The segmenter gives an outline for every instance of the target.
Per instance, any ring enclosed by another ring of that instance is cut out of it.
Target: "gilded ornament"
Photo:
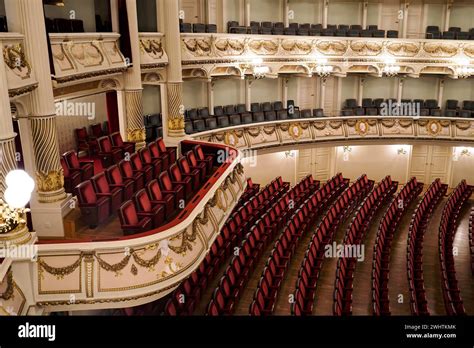
[[[62,169],[57,171],[51,171],[47,174],[40,172],[36,172],[36,180],[38,191],[42,192],[46,192],[57,191],[63,188],[64,184],[64,178],[63,174]]]

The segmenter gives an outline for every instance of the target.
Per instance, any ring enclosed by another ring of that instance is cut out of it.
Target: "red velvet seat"
[[[162,170],[168,170],[171,163],[170,164],[169,154],[166,152],[161,152],[157,142],[155,141],[154,141],[150,143],[149,142],[148,147],[151,153],[152,158],[155,159],[160,159],[162,162]]]
[[[172,182],[171,178],[169,176],[168,172],[165,171],[160,174],[159,179],[160,185],[164,194],[173,194],[175,201],[175,208],[180,209],[184,207],[179,205],[184,204],[185,196],[185,190],[183,185]]]
[[[116,147],[112,146],[110,139],[107,135],[98,139],[99,153],[98,155],[101,159],[103,166],[106,168],[116,163],[117,163],[123,159],[123,154],[121,149]]]
[[[185,197],[190,197],[193,191],[193,181],[191,176],[185,175],[183,174],[176,163],[171,166],[169,170],[172,182],[176,185],[182,185],[184,188]]]
[[[161,159],[152,158],[151,152],[150,151],[148,147],[143,148],[139,150],[139,155],[142,162],[145,166],[151,166],[153,169],[153,176],[154,178],[158,177],[162,170],[162,163]]]
[[[89,136],[85,127],[81,127],[83,128],[79,128],[75,129],[76,140],[78,151],[86,151],[90,157],[97,153],[98,148],[98,144],[96,139],[93,137]]]
[[[141,160],[138,154],[136,153],[130,157],[130,161],[132,165],[133,171],[135,173],[142,173],[144,180],[145,184],[149,182],[153,179],[153,167],[150,165],[145,165]]]
[[[177,159],[176,152],[176,148],[172,147],[166,147],[166,146],[163,139],[162,138],[158,138],[156,141],[156,142],[158,145],[161,154],[168,154],[169,158],[169,163],[170,165],[176,162],[176,157]]]
[[[212,173],[212,169],[214,164],[214,160],[213,156],[204,154],[204,150],[203,152],[201,145],[198,145],[194,147],[194,154],[195,154],[198,161],[206,164],[207,172],[208,174]]]
[[[121,148],[124,154],[127,153],[131,155],[131,154],[135,152],[135,143],[131,142],[124,142],[120,133],[121,132],[115,132],[110,135],[111,142],[114,147]]]
[[[99,123],[95,124],[90,125],[91,131],[92,136],[96,138],[97,139],[106,135],[107,135],[103,130],[101,124]]]
[[[128,179],[123,177],[118,165],[113,165],[105,170],[108,182],[110,183],[110,187],[118,187],[122,189],[122,201],[125,201],[131,199],[135,190],[134,183],[134,179]]]
[[[119,210],[119,218],[121,223],[121,227],[125,235],[129,235],[142,232],[149,231],[152,227],[152,222],[150,218],[146,217],[139,217],[133,202],[129,200],[122,205]]]
[[[94,174],[94,167],[92,161],[83,162],[79,162],[76,151],[69,151],[65,153],[64,152],[63,157],[68,167],[71,172],[81,172],[81,180],[84,181],[89,180]]]
[[[67,193],[69,193],[73,194],[74,192],[75,187],[81,183],[82,182],[81,173],[78,171],[71,171],[67,165],[66,160],[62,157],[61,156],[60,161],[64,175],[64,188]]]
[[[79,207],[81,210],[81,215],[86,225],[87,225],[91,228],[95,228],[109,217],[110,213],[110,198],[105,196],[98,197],[90,180],[83,182],[77,186],[75,190],[78,198]]]
[[[146,188],[149,196],[153,204],[159,204],[163,206],[165,210],[165,219],[170,220],[175,210],[175,199],[174,195],[170,193],[166,194],[163,193],[156,179],[149,182]]]
[[[165,220],[165,209],[163,205],[159,204],[153,204],[145,189],[142,189],[135,194],[133,198],[139,217],[149,217],[152,221],[153,229],[163,225]]]
[[[204,181],[209,173],[207,173],[207,168],[206,163],[202,162],[199,162],[196,156],[193,151],[189,151],[185,154],[191,169],[198,169],[200,172],[201,178],[201,182],[205,182]]]
[[[191,168],[188,161],[186,157],[183,156],[178,159],[178,165],[180,169],[183,176],[187,177],[191,177],[193,182],[193,191],[198,191],[200,187],[201,181],[201,174],[199,170],[200,169],[191,169]]]
[[[136,171],[134,171],[130,161],[127,161],[123,160],[118,163],[122,175],[125,180],[132,180],[134,183],[134,192],[135,192],[145,187],[144,177],[143,173]]]
[[[123,194],[122,193],[122,189],[118,187],[111,187],[109,183],[106,178],[105,173],[101,173],[94,176],[91,180],[93,184],[95,190],[98,197],[106,197],[110,198],[110,210],[113,215],[119,208],[123,201],[122,198]]]

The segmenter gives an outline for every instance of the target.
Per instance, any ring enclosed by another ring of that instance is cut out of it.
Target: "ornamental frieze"
[[[256,149],[264,147],[273,147],[301,142],[336,141],[344,141],[349,137],[353,140],[367,139],[381,141],[392,138],[429,140],[435,138],[439,140],[460,140],[474,143],[474,121],[465,120],[427,117],[418,118],[406,117],[395,117],[391,118],[373,117],[360,118],[356,117],[329,117],[325,120],[320,118],[301,121],[283,122],[279,121],[269,122],[264,126],[243,125],[239,127],[232,127],[232,130],[227,131],[220,129],[216,132],[208,131],[201,133],[196,133],[191,136],[195,139],[228,144],[230,137],[235,136],[234,145],[240,149]]]

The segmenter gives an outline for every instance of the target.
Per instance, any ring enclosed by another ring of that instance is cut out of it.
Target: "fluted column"
[[[2,59],[0,62],[0,197],[3,197],[6,188],[5,179],[6,175],[12,170],[16,168],[16,153],[14,139],[16,135],[13,130],[8,88],[6,77],[5,64]]]
[[[178,1],[174,0],[164,0],[166,43],[166,51],[168,55],[169,61],[167,69],[167,86],[168,108],[164,122],[167,129],[167,136],[175,139],[184,137],[184,109],[183,102],[182,79],[181,54],[181,41],[179,27],[179,14]]]
[[[50,203],[63,200],[67,197],[63,187],[64,182],[63,173],[60,163],[58,140],[56,129],[56,120],[55,105],[51,77],[45,25],[43,17],[43,4],[41,0],[6,0],[5,4],[9,21],[10,30],[24,34],[25,53],[38,82],[38,87],[30,95],[30,113],[29,118],[35,161],[35,173],[38,195],[37,200],[42,203]]]
[[[142,87],[140,59],[140,48],[138,26],[136,0],[126,0],[127,11],[128,19],[129,33],[131,44],[131,50],[133,66],[129,67],[124,77],[125,86],[124,93],[126,124],[126,128],[127,140],[135,143],[138,150],[146,145],[146,137],[143,116]]]

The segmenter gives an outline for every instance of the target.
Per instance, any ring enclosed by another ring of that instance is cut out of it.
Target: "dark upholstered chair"
[[[124,178],[118,165],[113,165],[105,170],[106,176],[111,188],[117,187],[122,189],[122,201],[125,201],[131,199],[133,195],[135,187],[134,179]]]
[[[108,197],[110,200],[110,210],[112,214],[116,212],[119,208],[123,201],[122,197],[123,197],[122,189],[116,186],[112,187],[107,180],[105,173],[101,173],[94,176],[91,180],[93,184],[96,193],[98,197]]]
[[[65,153],[64,152],[63,157],[68,167],[71,172],[79,172],[81,175],[81,181],[85,181],[90,179],[94,174],[94,166],[92,161],[83,162],[79,162],[76,151],[69,151]]]
[[[163,194],[171,194],[174,196],[175,202],[175,208],[180,210],[181,206],[180,205],[183,200],[184,202],[185,196],[185,189],[182,185],[173,183],[167,171],[160,173],[159,180]]]
[[[119,210],[119,217],[124,235],[131,235],[147,231],[152,228],[152,222],[150,218],[146,217],[141,218],[139,217],[134,204],[130,199],[122,205]]]
[[[175,211],[175,200],[174,195],[170,193],[166,194],[162,192],[161,188],[156,179],[149,182],[146,189],[152,204],[158,204],[164,207],[164,211],[166,220],[170,220],[173,215]]]
[[[125,181],[126,180],[132,180],[134,184],[134,190],[135,192],[141,189],[145,186],[144,178],[144,174],[140,172],[136,171],[133,170],[132,164],[128,161],[123,160],[118,164],[122,175]]]
[[[110,214],[110,198],[105,196],[98,197],[90,180],[88,180],[83,182],[76,187],[76,195],[78,199],[79,207],[81,211],[81,215],[84,222],[87,225],[91,228],[96,228],[100,224],[107,220]]]
[[[61,156],[60,161],[63,170],[64,178],[64,188],[67,193],[69,193],[74,194],[74,190],[77,185],[78,185],[82,182],[81,173],[82,172],[76,171],[71,171],[67,165],[66,160],[62,157]]]
[[[123,153],[127,153],[131,154],[135,152],[135,143],[131,142],[124,142],[120,133],[116,132],[111,134],[110,138],[113,146],[122,149]]]
[[[104,136],[98,139],[99,153],[98,155],[101,159],[103,166],[106,168],[115,163],[118,163],[123,157],[123,152],[121,148],[115,147],[112,144],[108,136]]]
[[[130,158],[130,160],[133,170],[134,173],[142,173],[144,178],[145,184],[153,179],[154,168],[150,165],[145,165],[141,160],[138,154],[134,153]]]
[[[163,225],[165,221],[165,209],[163,205],[159,204],[153,204],[146,190],[142,189],[135,194],[133,198],[137,212],[138,218],[150,218],[152,222],[153,228],[157,228]]]

